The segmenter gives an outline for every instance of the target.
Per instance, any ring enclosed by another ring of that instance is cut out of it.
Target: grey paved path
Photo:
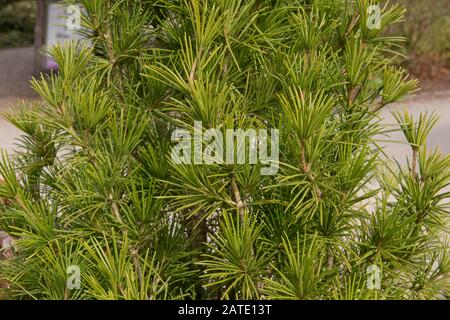
[[[33,49],[31,46],[26,48],[10,49],[4,49],[0,50],[0,108],[4,108],[19,98],[30,99],[38,97],[29,86],[29,80],[31,79],[33,71]]]
[[[382,110],[381,115],[383,123],[394,128],[398,128],[395,119],[391,113],[394,109],[400,110],[405,107],[412,115],[414,119],[418,119],[420,113],[429,113],[434,112],[438,114],[439,120],[436,125],[432,130],[427,140],[427,145],[428,151],[438,146],[442,153],[450,154],[450,90],[433,93],[425,93],[411,98],[404,102],[387,106]],[[380,144],[384,146],[387,154],[404,163],[406,156],[410,156],[411,152],[410,148],[401,132],[391,132],[388,137],[380,137],[381,140],[389,140],[393,142],[382,141]],[[394,142],[395,141],[402,141],[403,143]]]
[[[16,104],[19,99],[37,99],[36,93],[30,88],[29,81],[32,77],[34,61],[33,60],[33,47],[10,49],[4,49],[0,50],[0,112],[7,111]],[[9,153],[13,148],[14,140],[20,133],[20,131],[0,117],[0,148],[7,150]]]

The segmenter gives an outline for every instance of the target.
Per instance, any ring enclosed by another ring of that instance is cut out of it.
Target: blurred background
[[[405,103],[389,106],[381,112],[387,124],[393,122],[389,112],[393,109],[407,106],[412,114],[427,111],[435,111],[439,114],[441,119],[437,127],[430,136],[431,145],[439,146],[445,153],[450,153],[450,138],[446,138],[450,130],[450,0],[391,0],[390,4],[399,3],[404,4],[407,8],[406,20],[387,32],[406,37],[405,47],[401,50],[404,56],[398,59],[396,63],[408,69],[411,75],[420,80],[420,90],[418,94],[408,99]],[[16,104],[19,99],[34,99],[38,98],[29,85],[29,81],[33,75],[37,74],[39,69],[39,63],[36,59],[38,50],[36,48],[41,45],[39,38],[41,31],[35,31],[36,21],[42,14],[37,9],[46,0],[0,0],[0,112]],[[9,151],[13,148],[13,139],[20,133],[0,118],[0,147]],[[395,155],[401,155],[407,150],[407,146],[385,145]],[[401,135],[396,136],[394,132],[391,140],[400,139]],[[54,4],[58,1],[49,1]],[[49,28],[57,27],[49,25]]]
[[[33,45],[34,37],[34,29],[36,17],[36,1],[32,0],[0,0],[0,48],[23,47]]]
[[[392,34],[400,35],[406,37],[405,47],[403,51],[406,57],[398,62],[407,67],[411,74],[422,80],[427,80],[441,78],[449,75],[450,63],[450,0],[397,0],[390,3],[401,3],[407,7],[406,21],[397,25],[391,30]],[[30,47],[34,42],[34,30],[36,18],[36,2],[44,0],[0,0],[0,49],[7,48]]]
[[[404,22],[395,26],[389,31],[406,38],[405,46],[403,50],[405,58],[399,60],[399,63],[408,69],[411,75],[421,80],[422,85],[431,85],[431,87],[425,89],[433,89],[430,80],[444,80],[441,84],[445,86],[449,89],[450,63],[450,0],[402,0],[398,1],[390,1],[400,3],[406,6],[407,11]]]

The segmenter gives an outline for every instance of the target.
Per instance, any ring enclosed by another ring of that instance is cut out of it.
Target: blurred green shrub
[[[32,0],[0,0],[0,48],[32,45],[34,36],[34,28],[36,16],[36,3]]]
[[[442,69],[450,67],[450,0],[399,0],[397,1],[406,6],[407,10],[405,17],[405,21],[394,26],[391,30],[393,34],[405,36],[406,40],[406,44],[404,49],[405,58],[401,63],[409,69],[411,73],[424,78],[432,78],[439,77]]]

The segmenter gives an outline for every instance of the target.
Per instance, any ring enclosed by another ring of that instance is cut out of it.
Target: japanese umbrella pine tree
[[[427,113],[413,119],[406,111],[394,113],[399,124],[396,129],[380,125],[379,110],[416,90],[417,83],[392,63],[403,38],[384,35],[385,28],[401,20],[405,10],[400,6],[365,0],[85,0],[66,4],[83,5],[81,32],[89,41],[65,43],[48,49],[48,54],[57,62],[60,71],[34,79],[31,84],[42,99],[4,116],[24,133],[13,156],[4,155],[0,166],[2,207],[0,213],[0,228],[12,238],[12,245],[5,248],[0,267],[0,283],[9,298],[43,299],[429,299],[448,295],[448,248],[445,242],[450,158],[426,147],[426,137],[437,118]],[[227,129],[279,129],[278,145],[268,138],[267,149],[280,148],[276,174],[261,174],[267,163],[207,161],[180,164],[171,157],[175,144],[173,132],[180,129],[193,134],[199,121],[203,131],[214,128],[225,134]],[[378,141],[391,130],[402,130],[411,148],[406,165],[387,158]],[[380,8],[380,21],[376,21],[371,5]],[[68,282],[78,273],[81,279]]]

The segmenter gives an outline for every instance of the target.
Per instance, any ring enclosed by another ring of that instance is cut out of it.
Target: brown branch
[[[304,174],[307,175],[309,175],[310,171],[310,166],[306,161],[306,151],[305,142],[302,138],[300,141],[300,164]]]
[[[208,241],[208,236],[209,230],[206,217],[204,217],[205,213],[201,211],[188,217],[187,224],[187,230],[188,236],[190,240],[190,246],[192,251],[197,252],[196,257],[194,258],[197,262],[201,262],[204,259],[203,254],[205,253],[206,249],[205,245]],[[198,294],[198,298],[206,297],[206,292],[200,281],[195,285],[195,289]],[[206,267],[204,265],[200,264],[199,268],[202,273],[205,272]]]
[[[123,224],[123,220],[120,214],[119,209],[117,205],[114,201],[112,193],[110,193],[108,199],[110,202],[111,200],[111,209],[115,218],[122,224]]]
[[[377,112],[381,109],[387,104],[382,101],[380,101],[373,110],[372,112]]]
[[[199,64],[200,57],[203,52],[203,48],[200,48],[198,54],[197,54],[192,66],[191,70],[190,71],[189,78],[188,80],[191,85],[195,79],[195,74],[197,67],[198,62]]]
[[[104,38],[106,45],[108,59],[112,69],[116,75],[120,94],[117,95],[121,103],[125,103],[123,85],[122,72],[118,66],[117,63],[117,57],[115,56],[113,48],[112,35],[111,29],[109,23],[109,19],[107,19],[106,24],[107,28],[106,26],[104,33],[102,33],[103,38]]]
[[[360,17],[359,14],[354,14],[356,15],[353,15],[352,19],[346,32],[345,36],[347,37],[351,32],[357,23]]]
[[[195,77],[195,73],[197,64],[197,58],[195,59],[190,72],[189,77],[189,83],[193,83]]]
[[[315,184],[316,178],[313,172],[311,172],[311,164],[306,161],[306,144],[304,139],[300,139],[300,166],[307,179],[313,184],[313,187],[314,191],[319,199],[321,199],[323,195],[323,194],[319,187]]]
[[[348,106],[350,109],[353,105],[355,101],[358,97],[361,91],[362,87],[363,86],[359,85],[355,87],[354,87],[350,89],[349,87],[348,92]]]
[[[416,167],[417,164],[418,148],[414,146],[412,148],[413,153],[412,154],[411,174],[414,180],[418,179],[417,178],[417,174]]]
[[[143,289],[143,285],[142,270],[139,262],[137,250],[133,250],[135,249],[131,250],[130,251],[133,261],[133,263],[136,269],[138,277],[139,288],[142,290]]]
[[[241,221],[245,220],[244,219],[244,213],[246,205],[245,204],[242,200],[240,192],[236,182],[236,179],[234,174],[231,174],[231,186],[234,196],[235,202],[238,212],[240,216]]]
[[[328,269],[332,269],[334,264],[334,258],[331,248],[331,246],[328,246],[327,253],[327,263]]]

